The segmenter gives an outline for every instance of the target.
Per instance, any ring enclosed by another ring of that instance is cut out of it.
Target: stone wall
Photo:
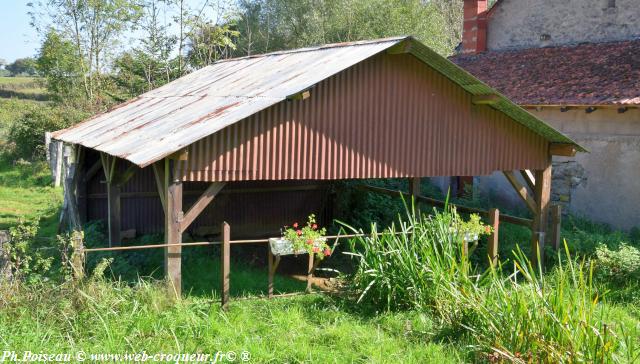
[[[489,50],[499,50],[553,46],[589,42],[600,42],[630,39],[640,37],[640,1],[634,0],[502,0],[492,12],[488,25],[488,41],[487,45]]]

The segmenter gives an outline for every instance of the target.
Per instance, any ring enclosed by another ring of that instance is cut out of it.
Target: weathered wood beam
[[[520,183],[517,179],[513,171],[503,171],[503,173],[512,186],[524,202],[531,212],[532,211],[535,215],[536,211],[536,206],[535,201],[530,194],[525,186]]]
[[[221,266],[221,304],[223,309],[228,309],[229,298],[230,288],[230,228],[229,223],[223,222],[221,229],[222,233]]]
[[[184,215],[181,222],[180,227],[182,232],[186,231],[186,230],[201,213],[213,200],[218,193],[226,184],[222,182],[214,182],[210,184],[210,185],[198,199],[189,209]]]
[[[473,95],[472,98],[472,103],[475,105],[494,105],[498,103],[501,99],[500,95],[494,94],[485,94],[481,95]]]
[[[152,164],[152,168],[154,173],[154,176],[156,181],[156,185],[160,199],[165,215],[166,215],[166,192],[164,182],[164,161],[160,161]]]
[[[532,227],[532,260],[535,268],[538,264],[538,255],[540,258],[539,264],[543,267],[544,261],[544,248],[547,229],[547,224],[550,205],[552,168],[550,156],[549,158],[548,165],[543,169],[535,171],[535,179],[536,181],[534,194],[535,198],[535,209]]]
[[[551,236],[550,241],[553,245],[554,249],[557,250],[561,248],[561,224],[562,220],[561,205],[553,205],[551,208]]]
[[[186,148],[184,148],[172,154],[168,157],[168,159],[173,160],[184,161],[188,160],[188,149]]]
[[[117,165],[117,158],[102,152],[100,154],[101,161],[107,184],[108,229],[109,239],[109,246],[118,246],[121,241],[120,233],[121,229],[120,219],[121,217],[120,190],[120,186],[113,183],[113,179]]]
[[[549,154],[553,156],[562,156],[571,157],[575,156],[577,151],[575,145],[571,144],[550,143],[552,144],[549,144]]]
[[[529,170],[521,170],[520,173],[522,177],[525,181],[528,187],[529,187],[532,192],[534,191],[535,181],[534,173]]]
[[[498,209],[493,208],[489,210],[489,224],[492,228],[492,232],[488,239],[488,256],[490,260],[490,264],[496,265],[498,261],[499,253],[498,249],[499,247],[499,231],[500,217],[500,213]]]
[[[139,167],[134,164],[132,164],[122,173],[115,173],[113,177],[112,183],[118,185],[118,186],[122,186],[128,182],[139,169]]]
[[[175,173],[170,173],[169,159],[165,159],[165,176],[166,196],[165,233],[165,242],[168,244],[182,244],[182,234],[180,230],[180,223],[182,216],[182,198],[183,186],[181,181],[175,177]],[[165,273],[168,280],[170,297],[178,299],[181,297],[182,286],[181,275],[181,253],[182,247],[173,245],[165,248]]]
[[[97,160],[84,174],[83,179],[84,182],[88,182],[102,167],[102,162],[101,160]]]

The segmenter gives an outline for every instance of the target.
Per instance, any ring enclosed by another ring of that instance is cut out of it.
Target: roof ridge
[[[389,42],[395,42],[406,39],[411,39],[414,37],[407,35],[401,35],[403,36],[398,36],[374,39],[372,40],[365,40],[346,42],[342,42],[330,43],[314,46],[269,52],[246,56],[218,60],[211,65],[227,62],[248,59],[279,55],[299,53],[344,47],[358,46]]]

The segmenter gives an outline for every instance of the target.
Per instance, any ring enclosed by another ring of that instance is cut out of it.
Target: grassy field
[[[35,77],[0,77],[0,98],[17,99],[22,99],[44,101],[48,100],[46,89],[41,78]]]

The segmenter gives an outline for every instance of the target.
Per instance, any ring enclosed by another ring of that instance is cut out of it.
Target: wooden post
[[[230,285],[230,228],[229,223],[223,222],[221,230],[223,239],[222,243],[221,256],[221,303],[223,310],[228,308]]]
[[[71,263],[73,268],[73,274],[76,281],[82,280],[84,277],[84,257],[83,234],[81,231],[74,231],[72,234],[72,246],[73,250],[71,259]]]
[[[181,181],[175,177],[175,173],[170,173],[169,160],[165,159],[165,172],[166,200],[167,213],[165,215],[165,242],[168,244],[182,244],[182,235],[180,225],[182,214],[182,201],[183,187]],[[168,279],[170,293],[173,293],[173,297],[180,298],[182,285],[181,284],[181,246],[173,246],[165,248],[165,272]]]
[[[490,264],[496,265],[498,261],[499,235],[499,226],[500,214],[498,209],[493,208],[489,210],[489,221],[492,231],[488,239],[488,255],[490,260]]]
[[[119,186],[111,182],[107,182],[108,213],[109,246],[120,246],[121,240],[120,231],[121,233],[121,223],[120,219],[121,213],[121,190]]]
[[[271,250],[269,245],[267,245],[268,257],[268,288],[267,295],[270,299],[273,295],[273,282],[274,278],[273,274],[274,274],[273,270],[274,262],[274,256]]]
[[[534,267],[538,266],[538,255],[540,258],[540,265],[543,266],[544,262],[544,252],[545,240],[550,202],[551,176],[552,169],[550,156],[547,167],[543,169],[535,171],[535,210],[533,218],[532,231],[532,253],[531,260]]]
[[[8,254],[5,249],[4,244],[9,242],[10,238],[9,231],[4,230],[0,230],[0,280],[7,280],[11,279],[12,274]]]
[[[411,194],[416,211],[416,212],[419,211],[418,206],[418,199],[417,197],[421,195],[421,178],[419,177],[414,177],[412,178],[408,178],[409,193]]]
[[[561,211],[561,204],[551,206],[551,241],[553,245],[555,250],[561,249],[561,218],[562,220]]]
[[[314,254],[310,252],[308,259],[308,268],[307,281],[306,292],[309,293],[312,291],[312,281],[314,268]]]

